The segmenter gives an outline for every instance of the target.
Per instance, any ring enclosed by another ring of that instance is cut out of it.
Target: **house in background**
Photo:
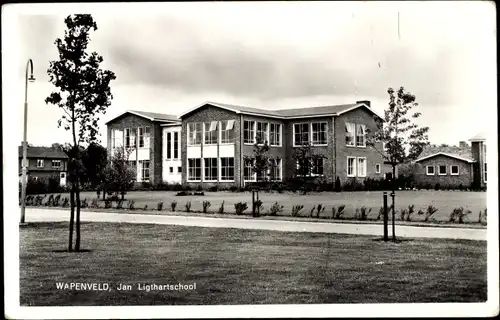
[[[107,122],[107,137],[108,155],[113,156],[118,148],[122,148],[128,156],[128,161],[130,161],[130,166],[136,171],[136,182],[144,182],[157,183],[162,181],[175,182],[181,182],[181,165],[180,158],[181,154],[180,131],[181,124],[176,116],[172,115],[140,111],[128,110],[112,119]]]
[[[338,176],[342,184],[350,178],[362,180],[368,177],[379,179],[383,177],[383,160],[381,155],[375,150],[366,146],[366,131],[377,129],[377,121],[383,121],[371,108],[369,101],[358,101],[352,104],[295,109],[284,109],[278,110],[260,109],[213,102],[207,102],[183,113],[180,117],[182,124],[181,134],[182,166],[182,183],[194,186],[199,185],[206,187],[214,185],[243,187],[245,183],[256,181],[257,177],[252,170],[253,147],[257,136],[262,136],[270,145],[269,155],[273,162],[273,168],[270,173],[270,179],[280,181],[294,176],[298,165],[294,157],[295,150],[309,143],[313,153],[323,155],[324,159],[316,159],[311,175],[322,178],[329,183],[333,183]]]
[[[461,141],[458,146],[450,146],[444,145],[438,146],[432,145],[426,148],[415,162],[414,173],[416,184],[420,186],[435,186],[456,188],[461,186],[465,188],[475,187],[480,188],[486,187],[486,140],[483,135],[479,135],[469,140],[472,144],[470,147],[465,141]]]
[[[54,176],[58,177],[61,186],[65,186],[67,181],[67,171],[68,157],[61,148],[55,147],[49,147],[27,146],[27,162],[28,160],[27,175],[28,179],[47,179]],[[18,149],[19,165],[19,177],[21,180],[22,172],[23,147],[19,145]]]

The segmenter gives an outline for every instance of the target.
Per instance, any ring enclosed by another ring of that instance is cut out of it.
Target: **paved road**
[[[81,221],[116,222],[175,225],[189,226],[234,228],[302,232],[313,232],[370,235],[383,235],[382,225],[368,224],[305,222],[257,219],[243,219],[217,218],[186,216],[164,215],[128,214],[123,213],[101,212],[81,211]],[[486,229],[430,227],[402,226],[397,226],[395,234],[399,237],[424,238],[445,238],[454,239],[487,240]],[[69,210],[31,208],[26,208],[26,222],[55,221],[69,221]],[[389,236],[392,233],[389,228]]]

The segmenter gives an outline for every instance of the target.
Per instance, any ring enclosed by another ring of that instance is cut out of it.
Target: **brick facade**
[[[437,155],[417,162],[415,166],[415,181],[418,186],[424,186],[429,185],[434,188],[437,183],[442,187],[451,187],[455,188],[461,185],[466,188],[470,187],[473,181],[473,164],[466,161],[443,155]],[[451,175],[451,170],[450,166],[458,166],[459,171],[459,175]],[[427,175],[426,166],[434,166],[434,175]],[[439,175],[439,166],[446,166],[446,175]]]

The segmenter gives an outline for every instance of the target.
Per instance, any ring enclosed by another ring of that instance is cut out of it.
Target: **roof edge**
[[[419,162],[424,160],[427,159],[440,155],[446,156],[464,161],[468,162],[469,163],[473,163],[475,162],[471,159],[468,159],[458,156],[450,154],[443,152],[437,152],[415,160],[415,162]]]
[[[111,119],[106,122],[105,125],[128,113],[141,117],[147,119],[151,121],[162,122],[175,122],[175,120],[164,120],[158,119],[141,114],[133,110],[127,110],[125,111]],[[179,118],[178,116],[177,118]]]

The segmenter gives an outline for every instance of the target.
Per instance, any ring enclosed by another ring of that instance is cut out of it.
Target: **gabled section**
[[[459,156],[442,152],[438,152],[438,153],[431,154],[415,160],[415,162],[420,162],[426,159],[432,158],[440,155],[448,157],[453,158],[464,161],[469,163],[473,163],[473,160],[471,159],[464,158]]]
[[[176,116],[168,114],[157,113],[132,110],[128,110],[124,112],[106,122],[106,124],[108,124],[126,115],[127,114],[131,114],[153,121],[167,123],[173,122],[177,122],[180,120]]]

